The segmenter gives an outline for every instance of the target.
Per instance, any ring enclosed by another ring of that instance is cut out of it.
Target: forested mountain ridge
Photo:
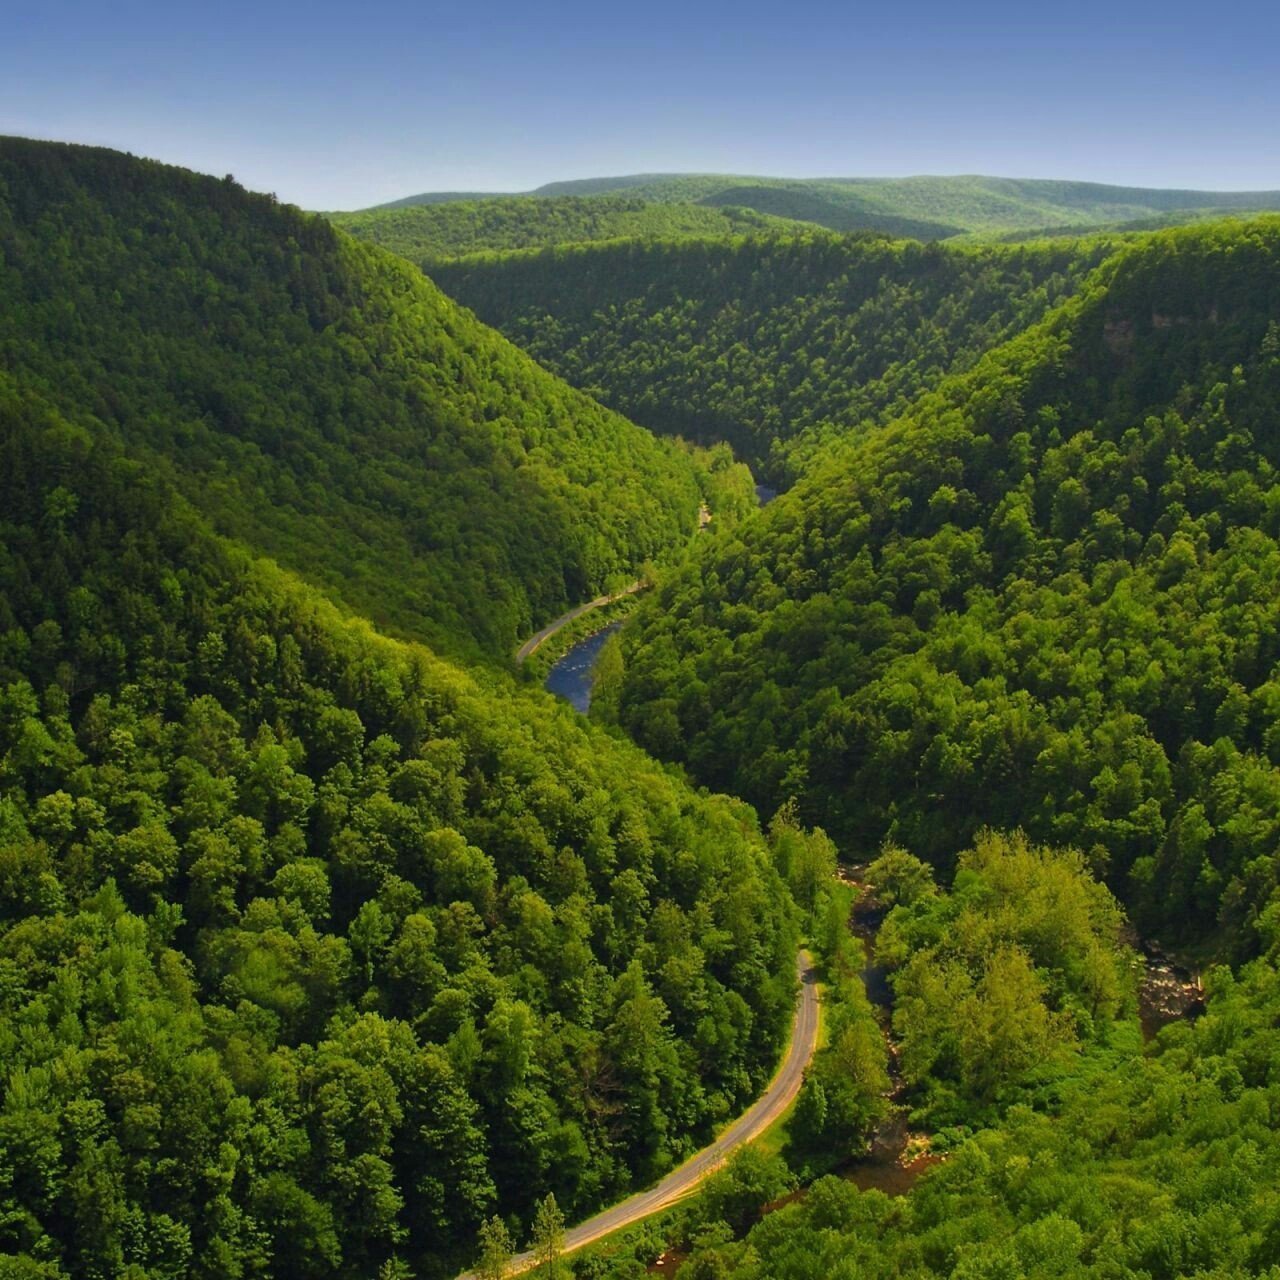
[[[518,692],[501,676],[490,690],[420,648],[384,639],[281,571],[218,539],[159,473],[0,371],[0,1137],[0,1248],[17,1275],[56,1280],[119,1275],[289,1278],[451,1275],[466,1259],[480,1220],[495,1211],[526,1227],[536,1198],[553,1191],[567,1213],[580,1214],[678,1162],[769,1075],[793,1005],[795,929],[788,897],[750,811],[732,801],[700,797],[642,756],[540,695]]]
[[[1217,934],[1218,946],[1239,957],[1255,953],[1280,870],[1271,853],[1280,830],[1279,630],[1280,532],[1275,421],[1280,410],[1280,219],[1161,232],[1115,256],[1048,319],[927,395],[900,421],[839,448],[756,520],[709,543],[692,565],[644,602],[627,634],[621,719],[645,746],[767,809],[793,794],[854,855],[887,837],[944,866],[978,826],[1023,827],[1034,837],[1086,849],[1145,928],[1187,941]]]
[[[802,237],[572,246],[534,252],[475,255],[431,268],[437,283],[565,379],[651,429],[708,441],[726,438],[750,464],[782,482],[798,475],[823,442],[903,412],[917,394],[1038,320],[1065,298],[1116,245],[1104,239],[1022,247],[952,247],[814,232]]]
[[[669,239],[805,229],[803,224],[743,209],[710,207],[691,204],[660,204],[626,196],[544,198],[526,197],[454,201],[326,215],[330,221],[355,237],[375,243],[429,270],[436,261],[472,253],[634,237]]]
[[[460,309],[403,260],[337,232],[327,222],[222,181],[99,149],[0,139],[0,368],[94,431],[109,432],[175,483],[222,531],[275,558],[379,623],[447,650],[507,655],[520,635],[681,541],[695,527],[700,488],[688,456],[573,391]]]
[[[960,235],[1058,227],[1064,229],[1113,224],[1182,211],[1262,211],[1280,208],[1280,191],[1225,192],[1129,187],[1066,180],[1001,178],[977,175],[892,178],[828,178],[800,179],[704,174],[646,174],[551,183],[521,195],[540,198],[620,196],[654,202],[749,208],[765,214],[811,222],[838,231],[868,230],[931,241]],[[378,206],[381,210],[478,197],[425,193]],[[488,199],[501,200],[511,196],[495,194]]]
[[[791,1016],[799,933],[821,967],[824,1034],[791,1117],[647,1237],[679,1250],[681,1280],[1229,1276],[1280,1273],[1276,1076],[1280,982],[1280,218],[1014,247],[943,245],[777,228],[716,204],[756,183],[769,201],[922,220],[942,195],[975,224],[1011,202],[1083,215],[1125,203],[1115,192],[981,180],[892,192],[693,177],[623,179],[623,192],[372,215],[386,230],[501,239],[613,232],[615,215],[673,236],[468,256],[430,270],[595,395],[715,447],[698,453],[655,438],[557,380],[401,260],[266,196],[109,152],[0,139],[0,1257],[15,1279],[443,1280],[563,1214],[577,1219],[664,1174],[721,1129],[768,1080]],[[608,651],[608,680],[595,726],[499,669],[519,631],[683,545]],[[1205,962],[1203,1015],[1142,1042],[1138,934]],[[894,1200],[813,1174],[860,1158],[885,1125],[935,1165]],[[659,1255],[617,1244],[548,1269],[590,1280],[637,1280]],[[724,438],[795,487],[762,510]],[[726,516],[690,538],[699,499],[720,500]],[[412,639],[483,661],[466,673]],[[703,216],[753,234],[704,236]]]

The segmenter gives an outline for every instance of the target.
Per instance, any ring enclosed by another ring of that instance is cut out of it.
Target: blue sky
[[[179,0],[5,0],[0,47],[0,132],[104,144],[219,174],[312,208],[353,208],[424,190],[519,190],[557,179],[646,171],[706,171],[797,176],[980,173],[1225,189],[1280,188],[1280,5],[1070,1],[1058,4],[958,3],[687,3],[410,3],[393,0],[184,4]]]

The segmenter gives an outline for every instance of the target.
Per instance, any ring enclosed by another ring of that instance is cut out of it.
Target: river
[[[578,712],[585,713],[589,710],[595,666],[605,642],[622,624],[616,621],[574,645],[551,669],[543,685],[548,691],[567,700]]]
[[[607,638],[623,624],[618,621],[585,638],[572,647],[550,670],[543,685],[547,691],[565,699],[578,711],[585,714],[589,708],[596,663]],[[755,485],[758,504],[763,508],[778,495],[776,490],[763,485]]]

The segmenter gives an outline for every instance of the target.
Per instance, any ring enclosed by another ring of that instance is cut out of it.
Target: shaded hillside
[[[792,1007],[795,942],[788,898],[749,810],[699,795],[546,697],[478,683],[419,648],[385,640],[282,572],[216,539],[161,477],[0,373],[0,1063],[0,1253],[19,1276],[351,1277],[453,1275],[467,1257],[481,1218],[499,1212],[525,1231],[535,1199],[550,1192],[575,1216],[670,1167],[699,1144],[770,1076]]]
[[[624,196],[550,198],[518,197],[457,201],[329,215],[330,221],[356,237],[374,243],[429,269],[435,261],[480,251],[496,251],[630,237],[670,239],[800,229],[795,225],[746,208],[714,208],[691,204],[658,204]]]
[[[480,255],[432,268],[439,284],[567,380],[650,428],[708,441],[726,439],[754,466],[764,466],[779,480],[797,472],[819,443],[903,410],[915,395],[1032,323],[1070,293],[1110,248],[1104,241],[1010,249],[957,249],[815,233],[801,238],[668,244],[624,243],[518,254]]]
[[[680,540],[695,526],[699,492],[688,458],[564,385],[459,308],[401,259],[342,235],[324,221],[223,182],[105,151],[12,139],[0,141],[0,367],[96,432],[108,433],[167,474],[223,531],[280,560],[380,623],[444,647],[506,653],[520,635]]]
[[[620,717],[644,745],[769,810],[792,794],[852,852],[873,851],[887,835],[943,864],[983,825],[1026,828],[1032,837],[1082,847],[1148,928],[1189,940],[1220,930],[1237,953],[1252,953],[1280,872],[1274,853],[1280,833],[1280,445],[1280,219],[1158,233],[1101,267],[1078,298],[922,400],[899,421],[836,450],[757,520],[718,540],[644,602],[628,635]]]

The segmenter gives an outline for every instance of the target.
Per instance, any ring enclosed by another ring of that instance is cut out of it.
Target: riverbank
[[[549,641],[585,615],[591,614],[650,588],[651,583],[642,579],[633,582],[618,592],[599,596],[568,611],[534,634],[520,646],[515,655],[516,664],[522,666]]]
[[[577,642],[552,666],[543,681],[543,688],[548,692],[568,702],[581,714],[589,714],[595,682],[597,664],[604,646],[623,624],[624,619],[617,619],[608,623]]]
[[[615,597],[594,609],[582,612],[546,639],[520,666],[524,679],[544,685],[551,670],[578,646],[600,632],[622,622],[637,608],[644,593],[648,589],[647,584],[637,591]]]

